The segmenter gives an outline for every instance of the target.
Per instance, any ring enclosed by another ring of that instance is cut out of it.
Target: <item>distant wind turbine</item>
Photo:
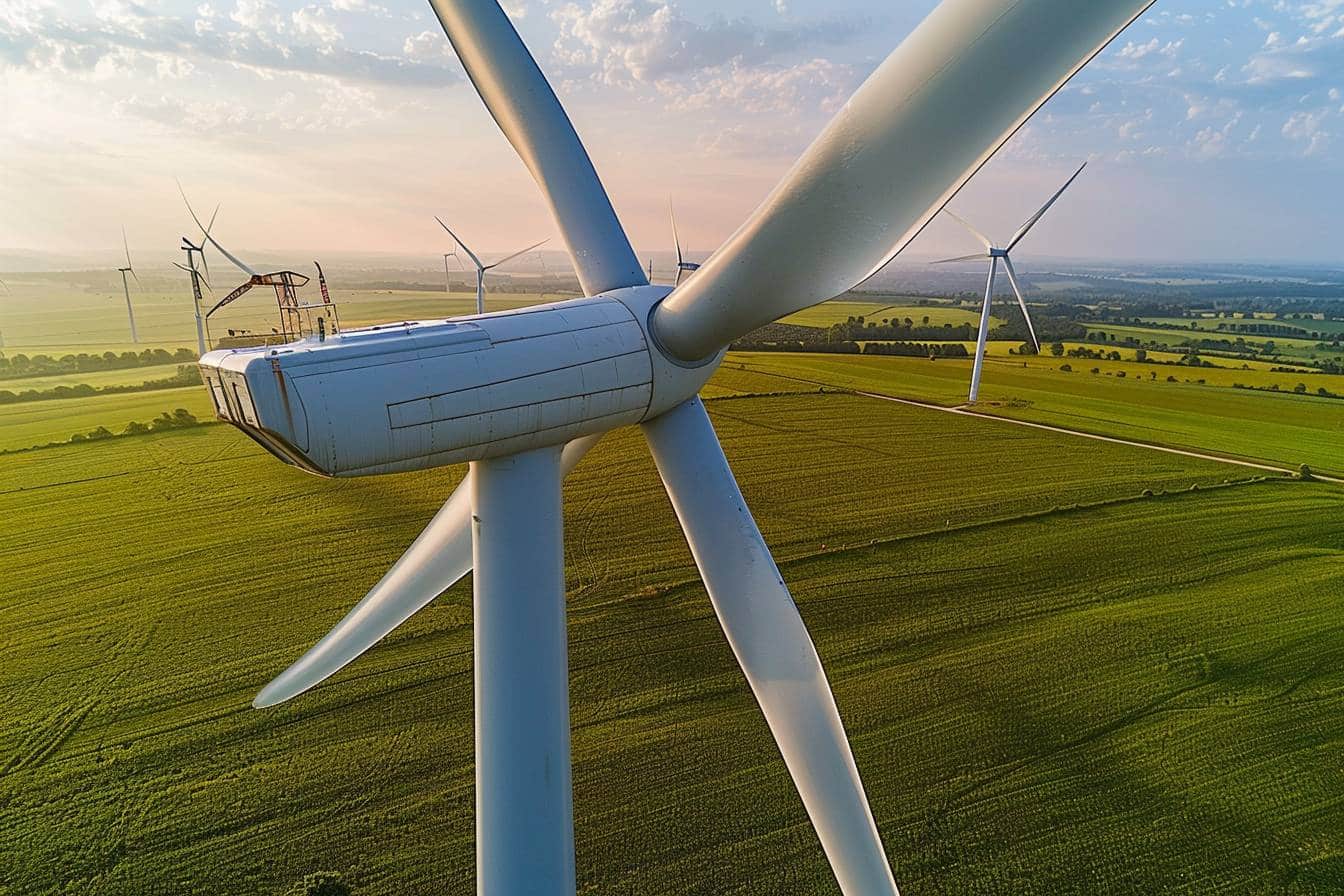
[[[435,219],[472,261],[476,269],[477,275],[477,295],[476,310],[477,314],[484,314],[484,290],[483,285],[485,272],[497,267],[539,247],[547,242],[549,238],[512,254],[489,265],[484,265],[479,258],[441,219],[436,216]]]
[[[443,253],[445,273],[445,289],[446,293],[451,293],[451,284],[450,271],[448,265],[448,260],[451,256],[458,265],[461,270],[466,271],[456,251]]]
[[[677,267],[673,286],[679,285],[683,278],[683,274],[688,274],[699,269],[700,264],[687,261],[683,258],[683,253],[677,230],[671,199],[669,199],[669,213],[677,259]],[[650,263],[650,279],[651,277],[651,261]]]
[[[123,227],[123,243],[127,265],[117,269],[122,277],[132,342],[134,345],[139,343],[132,303],[129,293],[128,281],[126,276],[128,272],[134,277],[139,286],[140,282],[134,271],[129,254],[128,242],[124,226]]]
[[[175,266],[189,274],[192,283],[195,320],[198,340],[198,353],[203,356],[206,351],[206,344],[201,288],[202,283],[213,292],[208,280],[208,263],[206,262],[204,249],[209,239],[209,230],[213,227],[219,208],[217,204],[208,226],[203,228],[199,244],[193,244],[185,235],[181,239],[181,248],[186,254],[187,264],[175,263]],[[199,255],[203,271],[197,268],[195,261],[195,255]]]
[[[1005,247],[1000,248],[965,220],[948,209],[944,209],[945,213],[961,224],[985,246],[985,252],[943,260],[935,263],[942,264],[975,260],[987,257],[991,260],[979,325],[978,337],[969,396],[969,403],[976,403],[986,349],[991,306],[998,265],[1001,260],[1027,325],[1033,345],[1039,353],[1040,346],[1018,281],[1009,254],[1022,240],[1082,172],[1086,165],[1085,161],[1055,194],[1030,218],[1019,228]]]

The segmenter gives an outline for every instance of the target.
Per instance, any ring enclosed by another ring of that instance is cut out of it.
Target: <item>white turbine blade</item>
[[[1054,195],[1048,200],[1044,206],[1022,225],[1010,241],[1007,247],[1007,251],[1011,251],[1016,246],[1055,203],[1083,171],[1087,164],[1085,161]]]
[[[207,287],[213,291],[208,281],[209,275],[208,263],[204,249],[209,236],[209,232],[213,227],[221,205],[217,204],[211,216],[208,226],[203,229],[202,235],[204,239],[200,244],[201,248],[199,253],[202,267],[204,271],[204,279]]]
[[[642,426],[722,628],[763,712],[845,896],[898,893],[823,668],[801,618],[737,486],[700,399],[694,398]]]
[[[130,259],[128,243],[126,232],[124,226],[122,227],[123,233],[123,245],[128,269],[133,273],[133,266]]]
[[[677,259],[679,269],[684,261],[683,254],[680,242],[671,198],[669,196],[669,214]]]
[[[485,271],[495,268],[544,245],[549,239],[549,237],[524,249],[518,251],[485,267]]]
[[[191,216],[210,244],[214,245],[220,252],[238,268],[251,276],[259,276],[258,272],[232,254],[219,243],[205,226],[201,224],[200,220],[192,208],[179,181],[179,190]]]
[[[494,0],[430,0],[433,7],[465,70],[500,128],[537,181],[558,224],[585,295],[593,295],[622,287],[644,285],[648,283],[591,161],[572,124],[544,76],[502,9]]]
[[[450,236],[455,242],[471,259],[477,269],[484,269],[484,266],[480,260],[444,222],[435,215],[435,219]]]
[[[975,228],[966,220],[949,209],[944,208],[943,212],[950,217],[959,223],[981,242],[987,251],[991,249],[993,245],[992,242]]]
[[[1039,353],[1040,345],[1031,319],[1011,261],[1008,256],[1004,256],[1005,269],[1009,280],[1027,324],[1034,348]]]
[[[470,476],[463,481],[405,553],[357,605],[307,653],[262,689],[252,703],[259,708],[279,704],[317,685],[354,660],[463,577],[472,567],[471,487]],[[567,443],[561,458],[562,475],[570,472],[601,436],[590,436]]]
[[[783,316],[839,295],[879,270],[913,239],[991,155],[1088,61],[1153,2],[1145,0],[944,0],[852,97],[748,221],[688,280],[657,307],[653,319],[659,345],[683,361],[704,359],[734,339]]]
[[[988,257],[984,252],[980,253],[953,258],[944,259],[937,261],[931,263],[933,264],[945,264],[972,261],[981,261]]]

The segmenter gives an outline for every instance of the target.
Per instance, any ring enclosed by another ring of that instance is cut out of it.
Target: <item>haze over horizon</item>
[[[438,254],[450,247],[430,216],[442,214],[485,252],[504,251],[556,233],[539,193],[475,95],[427,5],[411,0],[163,0],[99,0],[65,9],[50,0],[13,0],[0,11],[5,127],[0,139],[0,246],[29,252],[117,256],[123,223],[137,256],[166,259],[189,223],[173,180],[179,176],[200,213],[222,202],[217,235],[233,249],[264,246],[268,255],[300,252]],[[1344,1],[1163,0],[1130,29],[1043,110],[952,203],[992,237],[1005,238],[1085,158],[1090,168],[1022,248],[1023,257],[1089,260],[1331,263],[1344,182],[1337,135],[1344,116]],[[739,225],[854,88],[935,4],[921,0],[893,9],[871,0],[728,0],[511,0],[506,7],[571,113],[640,255],[671,249],[666,202],[674,196],[684,243],[699,257]],[[941,220],[911,245],[910,260],[973,250],[970,236]]]

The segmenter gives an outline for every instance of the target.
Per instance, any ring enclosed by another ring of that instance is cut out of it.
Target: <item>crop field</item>
[[[1344,401],[1288,392],[1269,393],[1184,382],[1221,372],[1214,370],[1070,359],[1071,374],[1058,369],[1065,359],[991,357],[986,364],[977,411],[1095,433],[1292,466],[1304,463],[1323,472],[1344,476]],[[725,365],[802,384],[866,391],[947,405],[964,403],[971,370],[971,360],[763,353],[733,353]],[[1319,375],[1305,381],[1327,383],[1337,390],[1344,377]],[[1248,380],[1247,371],[1222,371],[1231,379]],[[1127,366],[1132,373],[1122,379],[1116,374]],[[1166,383],[1168,375],[1180,377],[1182,382]],[[1103,372],[1090,374],[1092,366]]]
[[[1344,887],[1344,780],[1336,747],[1344,735],[1343,490],[1323,483],[1244,480],[1236,468],[844,395],[812,393],[710,401],[716,428],[826,662],[898,880],[910,893],[1328,893]],[[340,870],[361,895],[471,891],[474,872],[470,588],[462,582],[330,683],[276,710],[248,709],[254,692],[326,631],[402,551],[454,485],[460,469],[338,482],[290,471],[232,429],[217,425],[0,457],[0,501],[9,581],[0,618],[0,882],[4,894],[279,894],[308,871]],[[637,432],[608,435],[565,486],[579,891],[632,894],[831,894],[837,890],[767,730],[727,649]],[[816,389],[770,373],[725,369],[714,383],[722,394]]]

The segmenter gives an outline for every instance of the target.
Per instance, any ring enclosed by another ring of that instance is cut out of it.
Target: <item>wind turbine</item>
[[[669,213],[677,258],[677,267],[673,286],[679,286],[684,275],[695,271],[701,267],[698,263],[689,262],[684,259],[682,248],[679,238],[671,200],[669,197]],[[650,261],[650,279],[652,263]]]
[[[128,242],[124,226],[123,227],[123,243],[127,265],[117,269],[122,277],[129,322],[132,344],[139,344],[138,336],[127,278],[128,271],[134,278],[139,286],[140,282],[134,271],[129,254]]]
[[[1021,241],[1082,172],[1088,163],[1084,162],[1055,194],[1030,218],[1018,229],[1005,247],[998,247],[965,220],[948,209],[943,211],[962,225],[984,245],[985,252],[934,262],[940,264],[970,261],[988,257],[990,261],[989,271],[979,324],[978,337],[969,396],[969,403],[976,403],[986,349],[991,307],[998,265],[1002,263],[1027,324],[1033,346],[1038,353],[1040,346],[1009,254]]]
[[[484,276],[486,272],[537,248],[548,242],[548,238],[512,254],[489,265],[484,265],[476,254],[462,242],[437,215],[435,219],[472,261],[476,269],[477,276],[476,299],[476,311],[477,315],[484,314]]]
[[[896,894],[896,887],[818,654],[737,485],[698,394],[736,337],[846,291],[889,262],[1015,131],[1080,68],[1150,5],[1149,0],[945,0],[866,81],[746,223],[689,280],[674,289],[649,285],[583,145],[544,76],[495,0],[430,0],[484,104],[537,181],[560,227],[585,297],[521,310],[339,333],[323,342],[209,352],[200,364],[221,416],[295,466],[324,476],[354,476],[469,462],[467,477],[402,557],[337,626],[254,698],[259,708],[287,701],[337,672],[473,570],[477,892],[486,896],[574,896],[575,886],[561,493],[563,477],[606,431],[625,425],[640,425],[721,625],[759,703],[844,895]]]
[[[186,254],[187,265],[175,262],[175,266],[189,274],[193,292],[194,312],[198,341],[198,355],[204,355],[206,351],[206,343],[201,287],[202,283],[213,292],[208,281],[208,264],[205,258],[204,248],[208,239],[209,229],[213,227],[219,208],[217,204],[207,227],[203,228],[199,244],[194,244],[185,236],[181,237],[181,248]],[[196,267],[195,256],[199,256],[204,273]]]
[[[445,275],[446,293],[451,294],[451,284],[450,273],[447,260],[451,257],[455,260],[461,270],[466,271],[456,251],[447,253],[443,253]]]

